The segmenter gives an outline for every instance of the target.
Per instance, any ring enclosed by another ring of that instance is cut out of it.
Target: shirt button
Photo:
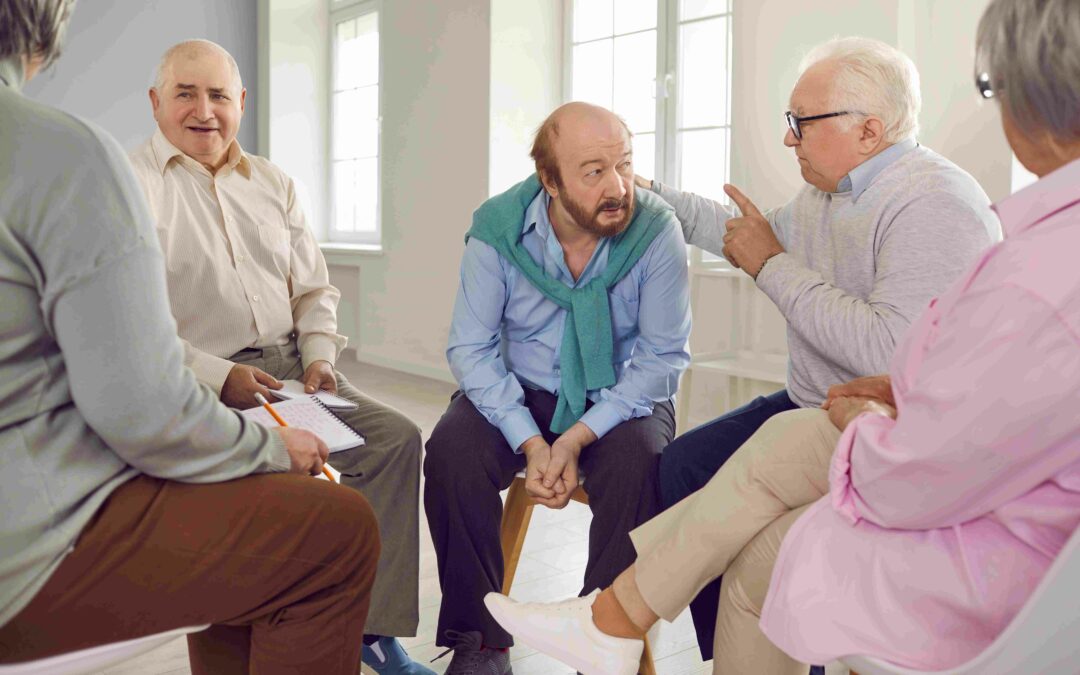
[[[245,261],[246,259],[244,255],[238,255],[236,259],[237,262],[241,263]]]
[[[259,302],[260,300],[260,296],[258,295],[254,295],[252,299],[255,302]]]

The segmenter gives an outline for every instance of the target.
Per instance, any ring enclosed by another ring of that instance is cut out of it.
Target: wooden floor
[[[535,509],[511,593],[513,597],[524,600],[554,599],[576,595],[580,589],[586,560],[587,536],[591,515],[587,507],[573,502],[559,512],[542,508]],[[451,384],[351,362],[338,364],[351,382],[366,393],[400,410],[422,427],[425,440],[443,412],[454,389]],[[425,518],[421,515],[420,622],[417,636],[401,640],[414,659],[426,662],[443,650],[435,647],[435,629],[440,596],[436,562]],[[653,644],[659,675],[675,675],[710,672],[712,662],[702,663],[688,610],[672,624],[661,622]],[[188,675],[186,642],[180,639],[107,671],[106,675]],[[511,649],[513,671],[517,675],[555,675],[575,672],[559,663],[522,645]],[[451,659],[450,654],[429,666],[440,673],[444,671]],[[830,668],[830,673],[841,671]]]

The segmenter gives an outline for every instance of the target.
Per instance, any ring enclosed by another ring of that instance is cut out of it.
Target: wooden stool
[[[519,472],[511,485],[505,502],[501,525],[501,543],[504,562],[504,576],[502,593],[508,596],[510,591],[535,504],[526,492],[524,472]],[[656,675],[650,645],[646,637],[639,670],[639,675]],[[583,487],[585,477],[581,477],[580,483],[571,496],[572,500],[587,505],[589,504],[588,496]]]

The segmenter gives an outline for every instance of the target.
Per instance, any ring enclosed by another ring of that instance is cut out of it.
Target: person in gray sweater
[[[914,318],[985,249],[1002,237],[987,195],[970,175],[945,158],[916,142],[920,98],[918,73],[908,57],[882,42],[861,38],[840,38],[824,43],[807,54],[791,96],[785,145],[793,149],[806,183],[787,205],[762,212],[733,185],[724,188],[739,209],[639,178],[675,208],[687,242],[724,258],[750,275],[786,318],[789,357],[786,389],[755,400],[677,438],[662,453],[659,484],[665,509],[703,487],[724,463],[767,419],[786,410],[822,406],[831,386],[887,371],[895,346]],[[720,583],[719,578],[703,590],[691,605],[703,658],[710,659]]]
[[[56,58],[73,0],[0,0],[0,425],[0,663],[17,663],[183,627],[211,624],[211,628],[189,637],[190,664],[194,673],[355,673],[380,545],[374,513],[359,493],[309,477],[321,470],[328,450],[316,436],[298,429],[265,429],[228,409],[184,367],[182,347],[169,308],[162,253],[141,191],[120,146],[104,132],[77,118],[24,98],[20,86]]]

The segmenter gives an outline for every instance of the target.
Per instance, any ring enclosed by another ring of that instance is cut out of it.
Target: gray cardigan
[[[183,352],[169,308],[162,254],[144,199],[121,147],[103,132],[74,117],[26,99],[19,92],[23,77],[20,61],[0,59],[0,144],[0,510],[0,626],[27,604],[77,542],[78,534],[113,490],[140,473],[190,483],[225,481],[257,472],[288,470],[291,462],[280,437],[230,411],[183,366]]]
[[[755,281],[786,318],[789,358],[787,387],[792,400],[801,407],[820,406],[829,387],[858,377],[886,372],[896,345],[913,320],[969,266],[983,250],[1001,239],[1000,225],[983,190],[972,177],[940,154],[908,142],[885,151],[891,155],[852,170],[845,187],[853,183],[855,188],[830,194],[806,184],[787,205],[764,213],[786,251],[768,260]],[[724,223],[738,211],[711,200],[654,183],[654,189],[675,208],[688,243],[722,256]]]

